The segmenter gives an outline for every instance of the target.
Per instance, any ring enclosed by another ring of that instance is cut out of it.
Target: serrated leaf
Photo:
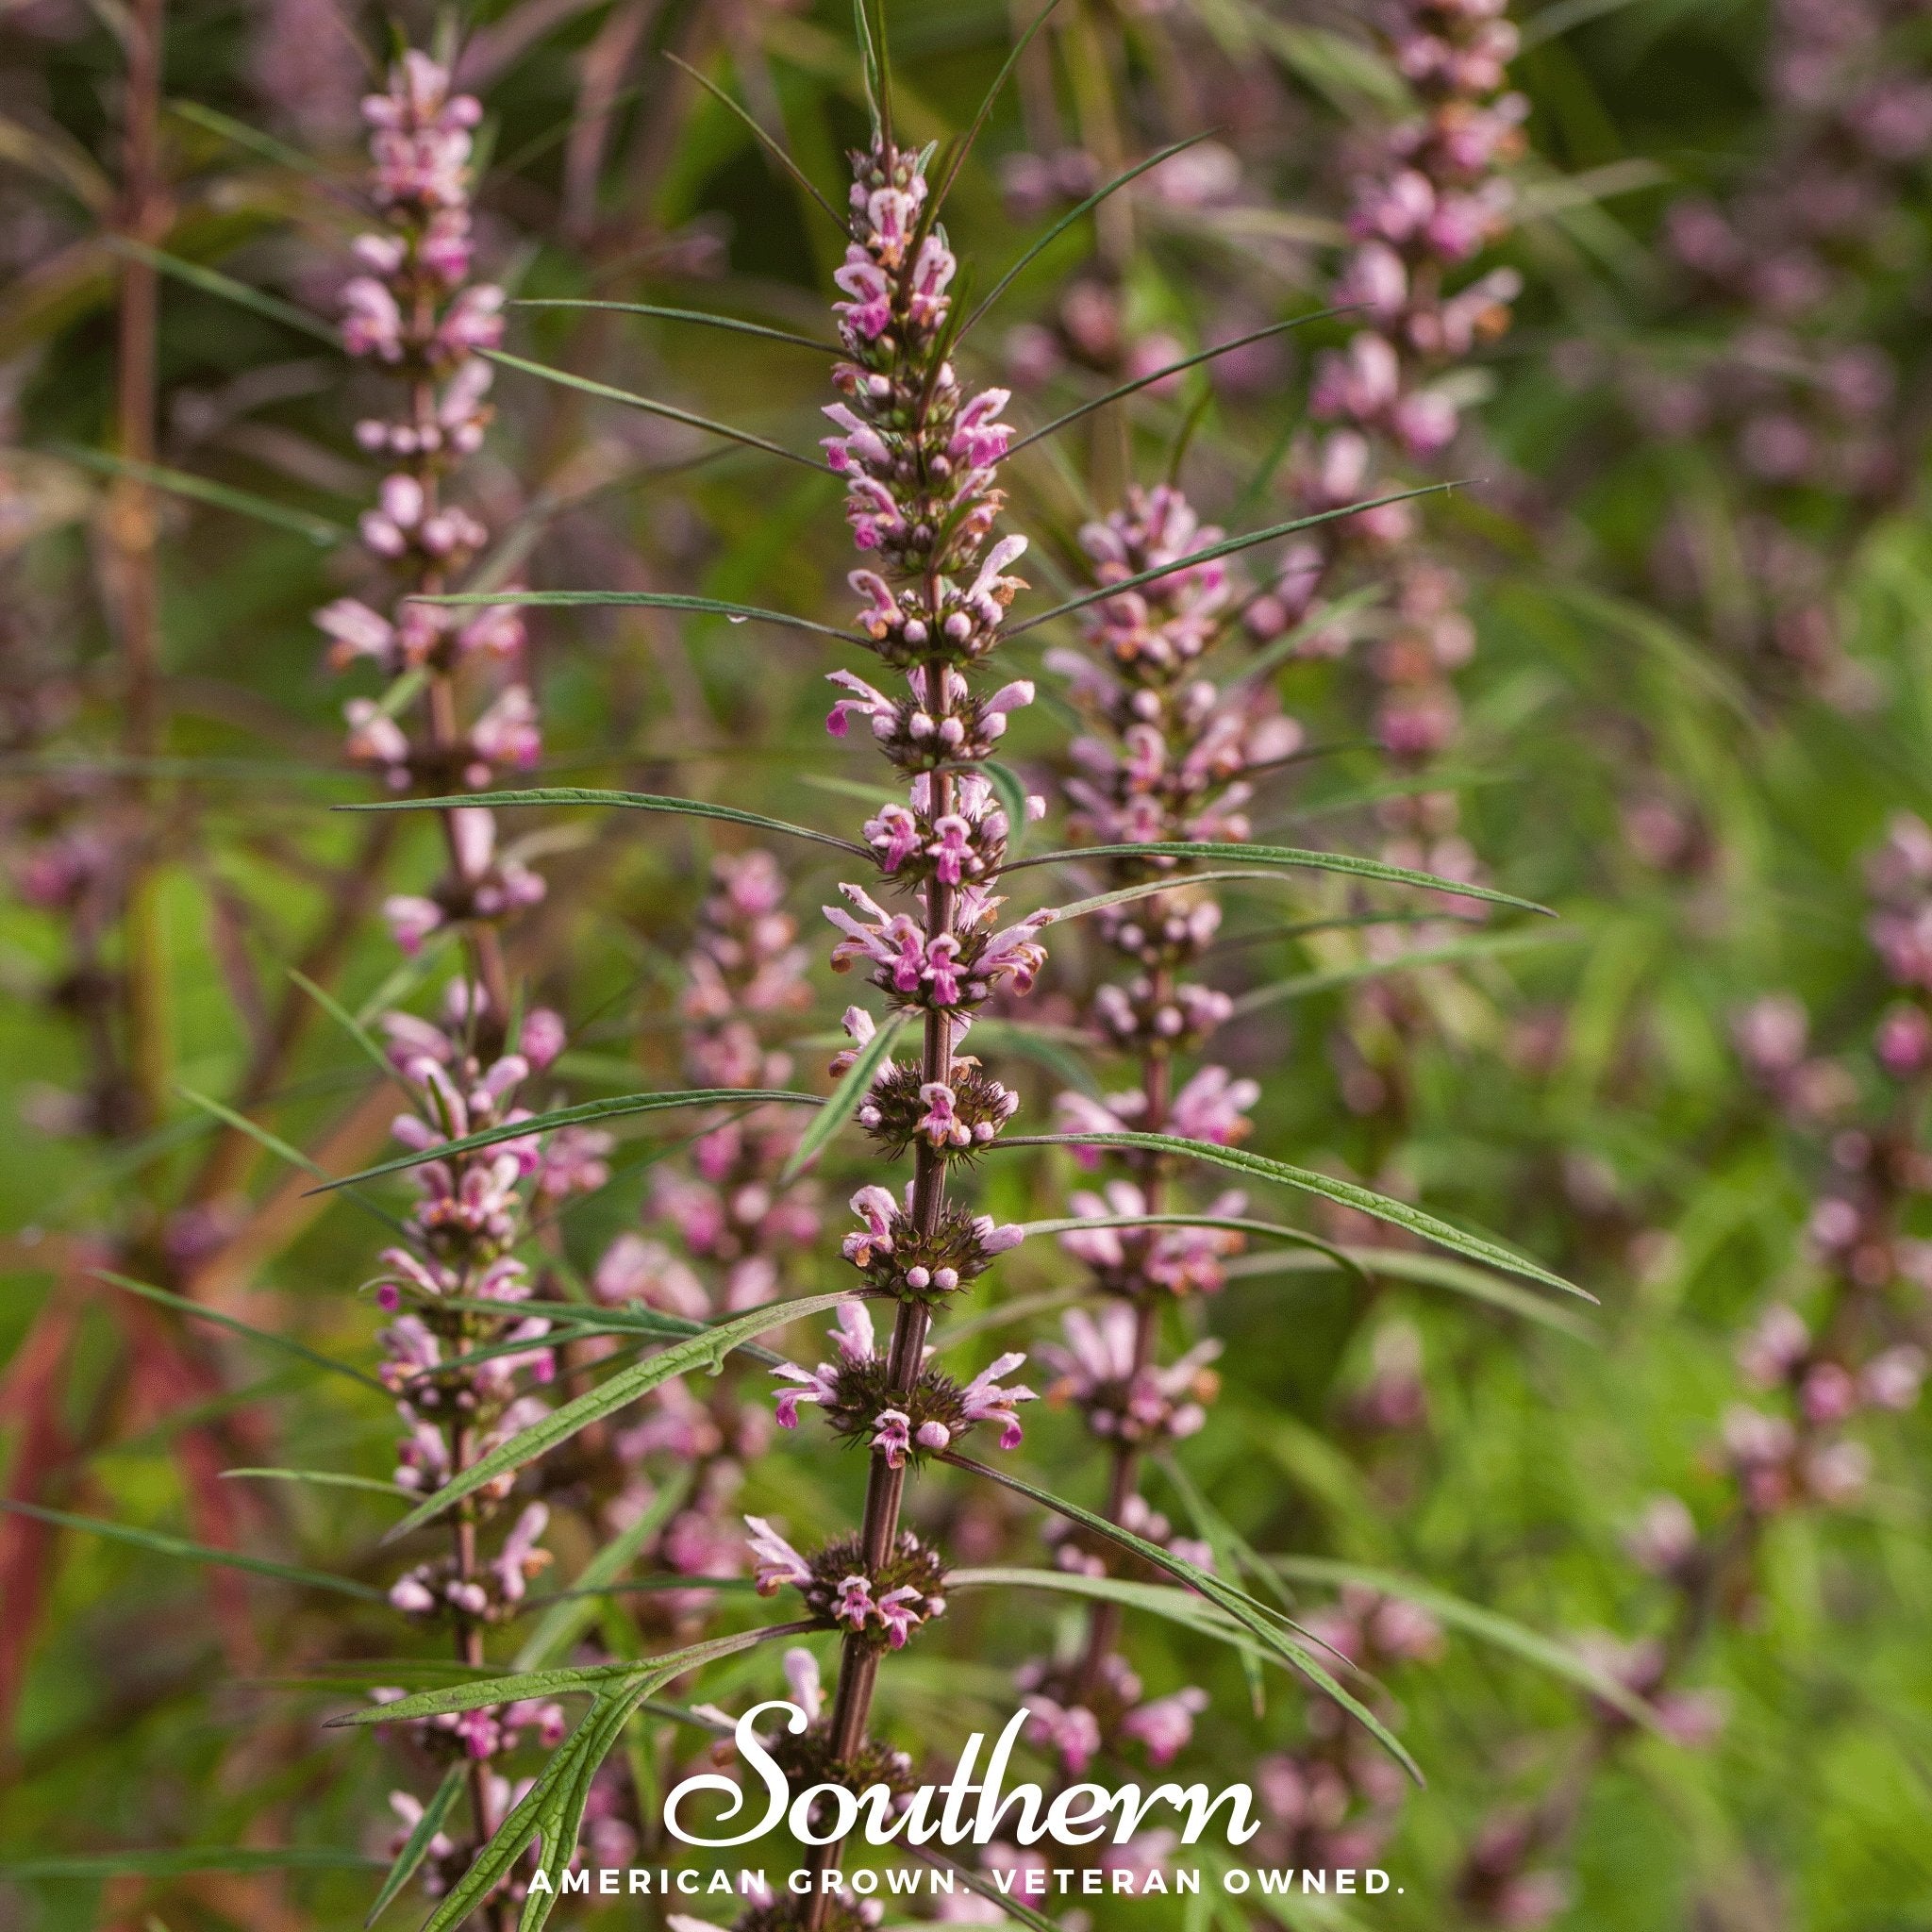
[[[1412,1757],[1376,1715],[1337,1682],[1310,1651],[1285,1634],[1289,1621],[1231,1585],[1121,1525],[1012,1475],[952,1452],[940,1458],[1008,1488],[1125,1549],[1213,1603],[1355,1718],[1420,1786],[1426,1782]]]
[[[363,1923],[365,1927],[372,1927],[414,1875],[442,1823],[463,1789],[467,1774],[467,1764],[460,1762],[451,1765],[405,1841]]]
[[[1027,1236],[1058,1234],[1109,1228],[1137,1228],[1168,1226],[1218,1228],[1273,1239],[1318,1251],[1346,1270],[1366,1279],[1366,1274],[1342,1247],[1307,1231],[1257,1219],[1180,1212],[1173,1213],[1058,1218],[1023,1224]]]
[[[909,1015],[901,1011],[891,1016],[858,1055],[817,1116],[811,1122],[781,1171],[777,1181],[781,1187],[791,1185],[849,1120],[890,1055],[892,1044],[909,1022]]]
[[[660,1355],[622,1371],[508,1440],[430,1497],[393,1529],[384,1541],[394,1541],[436,1518],[467,1495],[553,1449],[596,1421],[625,1407],[664,1381],[721,1363],[724,1355],[756,1335],[859,1298],[849,1290],[767,1305],[674,1345]]]
[[[1197,858],[1244,862],[1245,868],[1276,867],[1328,872],[1381,883],[1402,885],[1495,903],[1554,918],[1557,916],[1549,908],[1493,889],[1464,883],[1357,856],[1301,848],[1213,841],[1164,841],[1069,848],[1024,858],[1000,868],[998,875],[1003,880],[1008,873],[1043,865],[1078,863],[1105,858],[1152,858],[1157,857]]]
[[[1274,1571],[1290,1580],[1339,1588],[1352,1583],[1415,1605],[1439,1620],[1552,1673],[1612,1707],[1636,1723],[1663,1734],[1657,1713],[1649,1704],[1565,1644],[1510,1618],[1414,1578],[1370,1567],[1313,1557],[1277,1556],[1264,1559]]]
[[[1420,1209],[1356,1184],[1234,1148],[1166,1135],[1124,1132],[1116,1134],[1058,1134],[1011,1137],[990,1143],[991,1148],[1041,1145],[1115,1146],[1193,1158],[1257,1179],[1268,1180],[1324,1198],[1415,1234],[1462,1256],[1541,1283],[1593,1304],[1597,1297],[1561,1277],[1480,1236],[1472,1235]]]
[[[495,364],[601,399],[613,402],[747,446],[822,474],[830,474],[827,465],[758,435],[601,382],[533,361],[499,349],[487,349],[480,352]]]
[[[211,1324],[366,1386],[388,1399],[390,1392],[377,1377],[308,1347],[291,1337],[258,1327],[182,1296],[109,1270],[91,1270],[95,1278],[193,1318]]]
[[[824,844],[875,864],[874,855],[867,848],[831,834],[733,808],[684,798],[579,788],[544,788],[475,793],[449,797],[358,802],[335,808],[346,811],[430,810],[473,808],[494,809],[531,807],[583,805],[713,819]]]
[[[777,1103],[820,1106],[820,1096],[779,1090],[708,1089],[659,1093],[632,1094],[584,1103],[490,1128],[377,1164],[347,1176],[326,1179],[326,1185],[314,1192],[328,1191],[507,1141],[568,1126],[696,1105]]]
[[[11,1499],[0,1499],[0,1509],[122,1542],[157,1554],[192,1562],[244,1571],[304,1587],[354,1596],[369,1601],[387,1602],[385,1592],[349,1577],[300,1568],[234,1551],[202,1545],[166,1532],[143,1529],[108,1520],[81,1516]]]

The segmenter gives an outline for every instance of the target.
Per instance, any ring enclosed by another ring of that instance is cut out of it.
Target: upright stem
[[[115,620],[124,670],[123,746],[131,767],[127,784],[133,850],[127,885],[125,990],[129,1066],[146,1124],[158,1118],[165,1103],[168,1076],[165,989],[153,857],[150,763],[160,751],[163,723],[159,671],[156,508],[153,491],[142,475],[123,474],[110,491],[108,531],[113,560]],[[123,193],[118,225],[129,239],[148,247],[160,241],[166,220],[158,139],[165,0],[135,0],[126,14],[127,58],[123,129]],[[152,464],[156,451],[158,275],[148,262],[130,255],[122,265],[116,346],[116,433],[120,453],[130,464]]]

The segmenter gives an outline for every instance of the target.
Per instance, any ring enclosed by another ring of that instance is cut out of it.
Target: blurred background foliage
[[[1470,486],[1429,509],[1468,586],[1477,642],[1443,771],[1486,877],[1558,908],[1547,945],[1405,975],[1392,1011],[1354,986],[1307,989],[1236,1024],[1219,1057],[1263,1078],[1257,1150],[1371,1181],[1504,1237],[1591,1289],[1587,1338],[1386,1281],[1294,1273],[1235,1281],[1207,1317],[1228,1344],[1214,1423],[1182,1453],[1191,1476],[1255,1546],[1393,1567],[1558,1637],[1647,1634],[1671,1613],[1622,1543],[1660,1491],[1718,1509],[1737,1342],[1768,1304],[1816,1297],[1826,1273],[1806,1227],[1827,1178],[1826,1131],[1756,1079],[1734,1038],[1752,1002],[1790,992],[1810,1015],[1812,1048],[1887,1107],[1868,1054],[1890,992],[1868,936],[1867,858],[1899,811],[1932,814],[1932,549],[1922,509],[1929,228],[1922,149],[1796,324],[1672,246],[1693,197],[1790,196],[1818,143],[1787,75],[1817,14],[1922,82],[1932,33],[1923,6],[1553,0],[1521,16],[1519,202],[1504,259],[1524,278],[1515,328],[1464,370],[1473,425],[1439,467]],[[429,828],[327,809],[366,796],[309,614],[350,582],[343,537],[374,488],[350,432],[366,378],[333,344],[348,239],[358,223],[357,101],[395,25],[333,0],[171,0],[153,203],[131,208],[120,144],[138,8],[26,0],[0,15],[0,781],[16,872],[86,813],[125,869],[101,919],[32,903],[0,910],[0,1061],[9,1070],[0,1329],[15,1495],[273,1552],[284,1561],[378,1574],[382,1507],[345,1490],[235,1494],[213,1536],[197,1454],[183,1448],[217,1423],[254,1459],[386,1476],[392,1422],[379,1401],[131,1304],[89,1274],[110,1265],[367,1360],[372,1225],[180,1095],[222,1095],[336,1173],[378,1158],[389,1111],[343,1036],[285,977],[299,959],[353,1011],[391,1001],[395,957],[358,892],[423,889],[438,856]],[[1402,1895],[1291,1924],[1436,1927],[1483,1920],[1470,1848],[1509,1807],[1575,1785],[1541,1914],[1486,1921],[1656,1932],[1932,1928],[1932,1665],[1924,1415],[1879,1416],[1859,1497],[1766,1524],[1750,1590],[1699,1639],[1689,1681],[1722,1697],[1724,1722],[1704,1747],[1602,1740],[1576,1691],[1457,1630],[1391,1678],[1406,1740],[1429,1773],[1378,1857]],[[1121,378],[1138,343],[1221,341],[1327,299],[1363,128],[1387,121],[1400,85],[1362,8],[1322,0],[1065,0],[1001,103],[947,213],[978,291],[1092,176],[1207,129],[1210,158],[1187,182],[1122,197],[1050,246],[1003,298],[970,354],[1044,422]],[[403,29],[458,49],[458,72],[482,99],[478,248],[513,296],[650,301],[824,333],[831,232],[741,124],[658,57],[673,51],[730,89],[833,192],[866,122],[849,21],[840,7],[767,0],[529,0],[437,16],[405,10]],[[392,1619],[86,1537],[47,1538],[31,1591],[17,1522],[8,1642],[7,1856],[289,1841],[379,1852],[391,1774],[368,1738],[320,1732],[332,1660],[394,1654]],[[675,425],[506,375],[476,497],[535,586],[681,590],[843,620],[847,557],[832,478],[796,473]],[[545,779],[724,799],[841,825],[874,778],[822,728],[817,640],[649,609],[534,612]],[[576,815],[517,823],[551,885],[511,949],[533,990],[578,1030],[557,1074],[573,1098],[676,1078],[679,958],[715,841],[702,822]],[[1204,513],[1234,529],[1291,515],[1280,481],[1312,358],[1345,319],[1263,342],[1098,412],[1014,460],[1012,513],[1048,592],[1077,577],[1077,529],[1130,481],[1183,480]],[[588,310],[512,310],[508,346],[808,448],[823,372],[804,352],[751,338]],[[0,1882],[0,1916],[24,1927],[358,1924],[372,1879],[355,1872]],[[1836,467],[1811,453],[1789,463],[1737,426],[1759,403],[1688,394],[1744,338],[1745,363],[1807,341],[1883,349],[1896,386],[1845,436],[1886,444]],[[1366,737],[1361,654],[1292,662],[1278,677],[1312,741],[1340,747],[1269,788],[1257,836],[1366,849],[1386,757]],[[958,129],[1030,7],[897,0],[888,9],[902,125],[921,140]],[[949,1647],[907,1664],[887,1718],[909,1738],[960,1697],[991,1716],[1026,1636],[963,1599]],[[172,258],[159,279],[155,463],[201,482],[148,496],[117,429],[117,304],[142,246]],[[1291,1747],[1304,1723],[1287,1693],[1258,1721],[1233,1665],[1137,1632],[1136,1658],[1164,1689],[1185,1674],[1215,1690],[1208,1762]],[[129,726],[126,518],[158,517],[157,724]],[[845,1521],[858,1461],[791,1444],[758,1466],[745,1503]],[[645,1210],[635,1164],[561,1223],[579,1273]],[[1056,1213],[1075,1170],[1058,1154],[991,1167],[986,1197],[1003,1217]],[[1257,941],[1243,984],[1334,973],[1362,957],[1351,935]],[[1050,697],[1016,722],[1006,754],[1030,779],[1062,765],[1066,708]],[[1077,1468],[1084,1452],[1065,1415],[1028,1418],[1038,1466]],[[835,870],[786,854],[791,907],[809,927]],[[1003,1272],[1019,1297],[1068,1278],[1042,1241]],[[125,1034],[129,974],[148,974],[141,1065]],[[1086,982],[1077,943],[1057,955],[1048,1001]],[[1015,1058],[1034,1122],[1058,1081]],[[1260,933],[1278,900],[1237,901],[1235,924]],[[839,1285],[829,1256],[806,1262],[801,1289]],[[270,1089],[248,1071],[285,1029]]]

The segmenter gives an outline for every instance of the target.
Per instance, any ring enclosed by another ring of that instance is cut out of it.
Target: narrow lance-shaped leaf
[[[384,1591],[348,1577],[288,1565],[237,1552],[199,1544],[172,1534],[70,1513],[13,1500],[0,1498],[0,1509],[125,1543],[156,1554],[208,1565],[241,1570],[305,1587],[379,1602],[387,1600]]]
[[[664,56],[746,125],[751,133],[833,222],[843,237],[849,234],[847,220],[804,172],[800,166],[741,105],[733,99],[695,67],[668,50]]]
[[[1059,0],[1047,0],[1014,43],[981,101],[972,122],[951,154],[943,175],[923,211],[909,256],[917,258],[918,243],[931,230],[986,125],[995,104],[1027,49],[1059,4]]]
[[[725,1355],[757,1334],[828,1309],[857,1298],[850,1290],[768,1305],[676,1344],[660,1355],[622,1371],[508,1440],[435,1493],[394,1528],[386,1541],[392,1541],[434,1519],[471,1493],[557,1447],[596,1421],[625,1407],[666,1380],[720,1364]]]
[[[1363,960],[1341,967],[1300,974],[1254,989],[1235,1000],[1233,1015],[1241,1016],[1293,999],[1307,997],[1402,972],[1502,957],[1528,949],[1578,942],[1575,936],[1542,932],[1505,932],[1420,948],[1387,958]]]
[[[874,855],[863,845],[827,833],[711,802],[662,795],[578,788],[543,788],[528,790],[481,792],[445,797],[360,802],[337,808],[355,811],[437,810],[469,807],[493,809],[532,807],[590,806],[712,819],[820,843],[874,863]]]
[[[750,447],[817,472],[828,473],[828,465],[756,434],[691,413],[670,405],[498,350],[482,352],[491,360],[507,368],[569,388],[603,400],[611,401]]]
[[[1008,1488],[1130,1552],[1208,1599],[1279,1656],[1360,1723],[1419,1785],[1425,1782],[1412,1757],[1374,1713],[1343,1689],[1309,1651],[1285,1634],[1286,1621],[1241,1591],[1136,1533],[1012,1475],[957,1454],[948,1453],[940,1458]]]
[[[94,1276],[125,1291],[198,1320],[205,1321],[359,1383],[387,1397],[389,1392],[378,1379],[355,1367],[312,1349],[291,1337],[256,1326],[177,1294],[107,1270],[93,1270]]]
[[[347,530],[326,519],[201,476],[74,444],[56,444],[55,453],[100,473],[125,475],[165,492],[200,501],[300,535],[319,547],[328,547],[344,540]]]
[[[1575,1285],[1483,1237],[1470,1234],[1424,1211],[1353,1183],[1235,1148],[1162,1134],[1124,1132],[1111,1134],[1058,1134],[1011,1137],[990,1143],[991,1148],[1053,1145],[1130,1148],[1151,1153],[1166,1153],[1202,1160],[1257,1179],[1269,1180],[1330,1200],[1422,1237],[1462,1256],[1536,1281],[1593,1303],[1596,1298]]]
[[[413,1876],[427,1853],[429,1846],[463,1789],[467,1778],[467,1764],[460,1762],[451,1765],[400,1849],[363,1923],[365,1927],[373,1926]]]
[[[1176,874],[1113,890],[1049,908],[1043,916],[1043,924],[1059,924],[1113,907],[1198,885],[1248,880],[1278,882],[1278,874],[1257,868],[1237,869],[1232,868],[1187,874]],[[1001,871],[1011,870],[1035,861],[1010,860]]]
[[[961,337],[970,332],[1018,276],[1061,235],[1099,205],[1139,176],[1208,137],[1204,131],[1167,146],[1126,170],[1067,211],[1021,254],[967,318],[958,333]]]
[[[118,254],[135,258],[175,278],[339,348],[341,341],[340,328],[322,318],[202,263],[193,262],[158,251],[126,235],[109,236],[108,245]]]
[[[341,1488],[379,1494],[396,1501],[412,1500],[410,1492],[397,1489],[392,1483],[341,1472],[273,1467],[239,1467],[219,1472],[223,1480],[254,1479],[284,1481],[321,1487]]]
[[[219,1847],[140,1849],[70,1856],[56,1855],[0,1861],[0,1878],[20,1881],[123,1877],[126,1876],[171,1877],[210,1873],[261,1873],[287,1870],[355,1870],[378,1868],[383,1861],[356,1851],[327,1847],[251,1848]]]
[[[325,1188],[310,1191],[326,1191],[511,1141],[569,1126],[691,1106],[723,1104],[785,1104],[819,1106],[819,1096],[779,1090],[712,1089],[620,1096],[585,1103],[489,1128],[378,1164],[340,1179],[328,1179]]]
[[[914,1857],[935,1869],[951,1873],[968,1891],[993,1904],[1006,1917],[1034,1932],[1062,1932],[1060,1927],[1017,1897],[1002,1890],[994,1880],[983,1873],[959,1863],[932,1846],[908,1842],[906,1849]]]
[[[867,641],[851,631],[789,613],[707,597],[667,592],[592,590],[540,591],[516,590],[499,592],[484,591],[431,594],[415,592],[404,601],[451,607],[533,608],[651,608],[723,616],[735,622],[758,621],[862,645]]]
[[[1347,505],[1224,540],[1203,549],[1081,593],[1007,629],[1008,641],[1049,622],[1081,608],[1188,570],[1199,564],[1232,555],[1298,531],[1386,506],[1457,488],[1457,484],[1447,480]]]
[[[521,298],[509,306],[519,308],[608,311],[687,323],[754,336],[835,356],[844,353],[837,343],[735,317],[711,312],[648,304],[573,298]]]
[[[1493,889],[1468,884],[1353,855],[1301,848],[1245,844],[1224,841],[1163,841],[1069,848],[1020,859],[1000,868],[997,876],[1041,865],[1076,863],[1103,858],[1203,858],[1243,861],[1245,868],[1271,867],[1322,871],[1375,882],[1428,890],[1503,905],[1554,918],[1557,916],[1548,908]],[[1179,877],[1169,882],[1170,888],[1186,881]]]
[[[325,989],[297,969],[291,967],[288,970],[289,977],[329,1016],[380,1072],[388,1078],[400,1081],[402,1075],[365,1027]]]
[[[1414,1578],[1374,1568],[1313,1557],[1274,1556],[1262,1560],[1289,1581],[1339,1588],[1353,1584],[1416,1605],[1441,1621],[1538,1666],[1607,1704],[1631,1720],[1661,1733],[1662,1727],[1653,1707],[1569,1646],[1510,1618]]]
[[[1304,1230],[1255,1219],[1184,1213],[1174,1213],[1058,1218],[1024,1224],[1025,1235],[1049,1235],[1108,1228],[1127,1229],[1169,1226],[1217,1228],[1275,1240],[1318,1251],[1334,1261],[1336,1265],[1365,1279],[1365,1272],[1343,1248]]]
[[[1014,454],[1120,399],[1224,355],[1303,325],[1351,311],[1359,304],[1321,309],[1268,325],[1179,359],[1120,385],[1078,406],[1018,440],[1009,448],[1008,455]]]
[[[1557,1303],[1490,1271],[1434,1253],[1413,1252],[1393,1247],[1352,1246],[1343,1249],[1359,1273],[1441,1289],[1580,1341],[1595,1343],[1601,1339],[1592,1324],[1567,1305]],[[1274,1253],[1237,1257],[1225,1264],[1230,1281],[1305,1272],[1322,1266],[1321,1258],[1310,1255]]]
[[[423,1927],[423,1932],[442,1932],[462,1923],[508,1871],[540,1830],[544,1834],[546,1854],[560,1847],[565,1860],[574,1853],[582,1813],[582,1798],[572,1804],[574,1788],[588,1792],[589,1781],[617,1741],[631,1714],[643,1700],[676,1676],[706,1662],[754,1646],[799,1626],[783,1625],[715,1640],[640,1664],[622,1665],[608,1689],[600,1692],[569,1740],[554,1754],[530,1789]]]
[[[781,1188],[792,1182],[847,1123],[869,1090],[910,1016],[903,1011],[891,1017],[857,1055],[820,1113],[813,1119],[778,1175]]]

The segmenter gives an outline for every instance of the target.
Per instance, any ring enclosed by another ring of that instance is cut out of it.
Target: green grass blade
[[[865,641],[851,631],[790,613],[701,596],[666,592],[580,590],[538,591],[481,591],[411,595],[405,601],[454,607],[543,608],[651,608],[723,616],[733,621],[759,621],[864,646]]]
[[[1575,1285],[1483,1237],[1473,1235],[1415,1208],[1356,1184],[1235,1148],[1167,1135],[1125,1132],[1115,1134],[1058,1134],[1011,1137],[991,1142],[991,1148],[1047,1145],[1112,1146],[1153,1153],[1167,1153],[1201,1160],[1256,1179],[1272,1181],[1330,1200],[1410,1232],[1459,1255],[1594,1303],[1596,1298]]]
[[[1109,1228],[1138,1228],[1168,1226],[1218,1228],[1275,1240],[1320,1252],[1341,1268],[1366,1280],[1366,1273],[1342,1247],[1307,1231],[1257,1219],[1182,1213],[1057,1218],[1023,1224],[1025,1235],[1048,1235]]]
[[[325,1487],[341,1488],[379,1494],[396,1501],[412,1500],[411,1492],[397,1489],[392,1483],[340,1472],[275,1467],[238,1467],[219,1472],[223,1480],[249,1478],[284,1481]]]

